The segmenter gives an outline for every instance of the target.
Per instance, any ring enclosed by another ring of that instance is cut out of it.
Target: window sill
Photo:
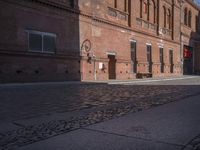
[[[40,51],[28,50],[28,52],[32,53],[45,54],[57,54],[54,52],[42,51]]]
[[[108,15],[113,17],[116,18],[120,19],[121,20],[127,21],[128,19],[129,14],[128,13],[117,9],[112,7],[108,6]]]
[[[182,26],[188,29],[188,30],[192,30],[192,27],[189,27],[189,26],[182,23]]]
[[[142,28],[144,28],[149,29],[155,31],[157,30],[157,27],[158,25],[154,23],[152,23],[141,18],[136,18],[136,21],[137,25],[142,26]]]

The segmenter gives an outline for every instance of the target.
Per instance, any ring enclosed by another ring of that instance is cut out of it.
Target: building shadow
[[[79,80],[81,79],[80,68],[80,56],[79,13],[78,0],[64,1],[52,1],[54,0],[46,1],[41,0],[35,1],[11,1],[7,0],[5,1],[0,1],[1,10],[0,11],[0,31],[1,35],[0,40],[0,83],[15,82],[27,82],[50,81],[56,81]]]
[[[200,28],[199,24],[200,24],[199,18],[199,14],[195,16],[195,22],[193,22],[192,23],[192,27],[194,23],[195,23],[195,31],[190,32],[189,41],[188,46],[187,44],[183,44],[183,74],[186,75],[199,75],[200,73],[200,60],[199,62],[200,54]]]

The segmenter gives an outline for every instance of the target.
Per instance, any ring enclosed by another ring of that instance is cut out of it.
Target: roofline
[[[200,11],[200,7],[192,0],[186,0],[187,2],[199,11]]]

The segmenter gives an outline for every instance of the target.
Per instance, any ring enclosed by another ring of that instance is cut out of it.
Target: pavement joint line
[[[24,127],[27,127],[19,123],[13,121],[12,123],[17,126],[20,127],[26,128]]]
[[[108,108],[108,113],[107,111],[103,111],[103,114],[99,117],[98,115],[94,118],[88,114],[89,118],[89,124],[86,121],[86,124],[82,125],[79,123],[81,120],[85,120],[83,116],[83,119],[81,116],[80,120],[75,119],[69,122],[64,120],[64,124],[62,123],[54,128],[55,127],[54,125],[61,122],[58,121],[63,121],[63,120],[59,120],[51,122],[51,121],[46,124],[40,124],[32,127],[32,126],[27,127],[27,128],[24,129],[28,129],[28,130],[20,129],[18,130],[13,131],[13,136],[8,135],[8,140],[10,136],[12,138],[15,137],[15,133],[15,131],[17,131],[17,137],[21,137],[28,136],[29,138],[29,133],[32,135],[32,131],[35,132],[35,130],[42,129],[42,130],[39,130],[38,134],[36,136],[30,136],[30,140],[28,137],[25,142],[24,140],[19,138],[18,140],[7,144],[7,145],[4,146],[10,148],[17,146],[21,146],[41,141],[41,132],[42,134],[42,138],[47,139],[52,137],[57,136],[61,134],[64,134],[73,130],[80,129],[81,129],[81,125],[83,127],[89,125],[95,124],[101,122],[101,121],[103,122],[100,118],[104,116],[104,112],[106,114],[105,117],[104,121],[109,120],[113,118],[114,120],[115,114],[114,116],[110,118],[109,115],[111,113]],[[60,127],[65,125],[69,123],[71,124],[69,126],[73,125],[72,128],[70,127],[63,131]],[[43,132],[43,129],[47,128],[46,127],[51,130]],[[127,113],[131,112],[132,107]],[[53,132],[53,134],[49,133],[49,131]],[[50,135],[48,136],[43,136],[43,134],[46,135]],[[108,114],[108,116],[106,119],[106,115]],[[123,114],[119,116],[122,116],[126,114]],[[99,118],[101,120],[95,120]],[[32,128],[29,130],[29,128],[30,127]],[[56,130],[57,128],[58,126],[58,130]],[[10,134],[9,131],[8,133]],[[121,109],[120,107],[119,109]],[[44,134],[45,133],[47,134]]]
[[[187,144],[183,146],[181,150],[183,150],[187,148],[188,147],[193,147],[191,144],[195,139],[199,137],[199,135],[196,136],[187,143]]]
[[[109,120],[113,118],[114,119],[115,116],[119,117],[125,115],[131,112],[132,113],[132,105],[131,106],[130,109],[128,108],[123,110],[122,108],[128,104],[132,104],[132,101],[129,102],[124,104],[124,105],[121,105],[121,103],[122,101],[119,101],[119,103],[115,105],[120,107],[117,107],[117,110],[119,108],[120,111],[114,111],[114,114],[112,109],[114,108],[112,104],[112,107],[108,107],[108,111],[106,109],[104,114],[104,109],[96,110],[96,109],[94,109],[95,111],[94,113],[93,112],[91,112],[92,115],[89,115],[88,120],[87,122],[89,122],[89,124],[88,123],[81,122],[81,120],[84,120],[85,113],[87,115],[87,114],[90,114],[90,112],[84,113],[84,116],[79,116],[79,115],[77,116],[78,119],[80,117],[80,121],[79,122],[77,121],[77,124],[75,123],[75,127],[78,125],[78,127],[83,125],[91,125],[92,124],[100,123],[98,121],[101,121],[104,122],[102,120],[106,121],[108,118]],[[141,99],[148,98],[150,101],[149,100],[147,104],[149,104],[149,105],[146,105],[146,103],[145,104],[144,106],[143,103],[141,105],[134,105],[134,108],[136,107],[139,107],[139,109],[136,108],[133,112],[140,111],[144,109],[148,109],[152,107],[156,107],[160,105],[166,104],[170,102],[174,102],[182,98],[180,97],[187,98],[188,97],[194,96],[194,93],[198,95],[200,94],[199,92],[199,89],[197,88],[198,89],[198,94],[196,90],[194,90],[194,92],[191,93],[190,89],[187,93],[185,90],[189,88],[183,88],[182,87],[180,89],[174,91],[174,96],[170,96],[166,98],[166,100],[164,101],[161,100],[162,98],[165,97],[166,94],[168,94],[168,92],[173,90],[168,90],[168,88],[167,88],[167,92],[166,89],[164,88],[164,91],[166,91],[166,93],[159,94],[158,92],[158,95],[154,93],[156,97],[153,96],[155,99],[153,99],[153,101],[156,100],[156,102],[158,101],[158,103],[152,103],[151,98],[152,98],[152,96],[141,98]],[[46,122],[48,126],[46,126],[46,123],[44,127],[45,130],[45,127],[56,127],[53,125],[58,124],[59,127],[59,121],[65,121],[65,119],[57,120],[51,120]],[[38,135],[41,133],[42,135],[43,133],[47,133],[48,134],[46,131],[45,132],[43,132],[43,127],[41,131]],[[92,105],[86,108],[92,108],[94,106],[96,107],[96,105]],[[121,97],[123,99],[125,97],[126,98],[125,94],[123,97]],[[104,108],[105,104],[103,106],[102,105],[98,105],[98,106],[102,106]],[[120,115],[118,116],[118,114],[121,114],[120,112],[122,112],[122,115]],[[63,133],[61,133],[61,134],[65,133],[65,130],[63,130]],[[181,94],[180,91],[182,91],[184,94]],[[17,120],[15,119],[14,122],[17,122]],[[159,95],[164,95],[160,97]],[[131,97],[126,97],[130,99]],[[39,125],[44,125],[39,123]],[[24,132],[21,129],[22,133]],[[124,103],[124,99],[122,104]],[[150,106],[150,107],[146,107],[146,106]],[[16,130],[16,131],[20,131],[20,130]],[[59,132],[55,132],[59,134]],[[111,86],[111,88],[114,88]],[[146,88],[150,90],[149,88]],[[109,115],[112,115],[111,117]],[[104,117],[105,117],[105,120],[104,120]],[[76,120],[76,118],[73,119]],[[66,121],[69,121],[66,119]],[[67,132],[71,130],[66,131]],[[49,136],[50,139],[51,137]],[[189,82],[190,80],[188,80]],[[157,96],[159,96],[159,98]],[[138,100],[140,100],[140,98]],[[106,103],[107,105],[108,103]],[[124,114],[123,112],[125,112]],[[35,116],[34,114],[33,116]],[[62,125],[61,123],[60,125]],[[33,128],[35,127],[33,126]],[[22,136],[23,134],[21,134]],[[34,136],[33,138],[35,138]],[[160,88],[159,88],[160,91]],[[34,131],[34,130],[31,130]],[[62,131],[62,130],[59,130]],[[29,135],[29,134],[26,134]],[[118,88],[118,86],[117,87]],[[142,89],[143,90],[143,88]],[[178,98],[177,97],[178,96]],[[145,101],[146,102],[146,100]],[[102,120],[101,119],[102,118]],[[23,123],[22,124],[23,125]],[[54,130],[53,131],[54,132]]]
[[[167,81],[182,80],[187,79],[198,78],[196,76],[194,77],[189,77],[175,78],[160,79],[147,80],[135,81],[131,81],[119,82],[121,81],[117,82],[109,83],[107,84],[126,84],[141,83],[147,83],[152,82]]]
[[[118,136],[123,137],[134,139],[146,141],[157,143],[165,144],[170,145],[181,147],[187,146],[183,144],[172,143],[161,141],[150,139],[149,139],[138,137],[131,136],[127,135],[121,134],[110,132],[100,130],[92,129],[85,127],[81,127],[83,128],[79,128],[81,129],[94,132],[102,133],[107,134],[114,135]]]
[[[58,85],[63,84],[61,85],[67,84],[65,85],[70,84],[100,84],[119,84],[134,83],[151,82],[161,81],[165,81],[176,80],[187,79],[196,78],[199,76],[193,76],[189,77],[170,77],[158,79],[149,78],[153,80],[143,79],[126,80],[117,80],[109,81],[111,80],[103,81],[56,81],[50,82],[52,81],[48,82],[49,81],[45,82],[36,82],[20,83],[0,83],[0,87],[4,87],[21,86],[32,86],[36,85],[34,86],[43,85]],[[139,80],[141,81],[138,81]]]
[[[62,82],[40,82],[26,83],[0,83],[0,87],[4,87],[17,86],[26,86],[41,85],[50,85],[65,84],[88,84],[83,82],[77,81],[62,81],[64,82],[60,81]]]

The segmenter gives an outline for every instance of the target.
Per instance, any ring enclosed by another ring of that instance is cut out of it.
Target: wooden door
[[[116,60],[114,55],[110,55],[108,56],[109,60],[109,66],[108,70],[109,74],[109,79],[116,79]]]

